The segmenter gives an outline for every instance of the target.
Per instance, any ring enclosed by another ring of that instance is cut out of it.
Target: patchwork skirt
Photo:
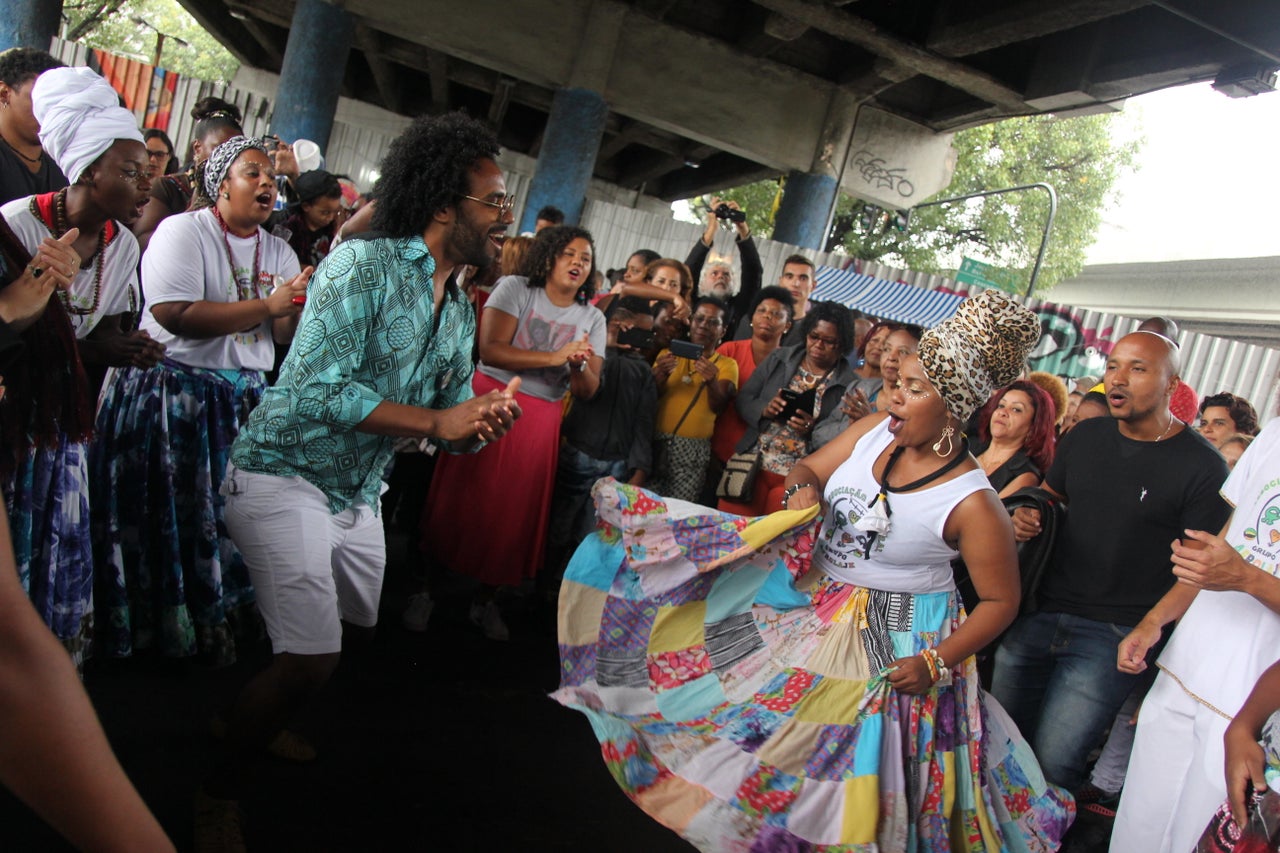
[[[110,373],[99,405],[96,442],[91,457],[94,543],[98,576],[97,589],[103,625],[99,635],[109,656],[126,656],[151,647],[172,658],[199,655],[212,666],[234,663],[237,641],[252,641],[264,636],[248,571],[224,524],[224,498],[219,494],[232,444],[266,387],[260,370],[204,370],[167,359],[151,369],[128,368]]]
[[[1055,851],[1075,812],[1070,795],[1046,783],[1031,751],[1003,710],[979,688],[973,659],[961,662],[925,695],[898,694],[887,682],[888,663],[938,644],[965,620],[955,589],[919,594],[872,590],[841,583],[810,569],[817,507],[750,519],[719,513],[604,479],[594,489],[601,526],[575,553],[561,589],[559,624],[562,683],[554,698],[588,716],[615,781],[639,806],[704,851]]]

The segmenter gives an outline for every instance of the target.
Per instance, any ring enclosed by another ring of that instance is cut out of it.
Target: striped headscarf
[[[219,188],[231,166],[245,150],[255,149],[267,154],[265,147],[257,137],[236,136],[230,138],[214,149],[204,166],[204,189],[210,199],[216,200]]]

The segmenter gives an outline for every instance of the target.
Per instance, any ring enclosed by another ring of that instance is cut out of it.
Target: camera
[[[740,223],[746,221],[746,215],[744,211],[731,208],[726,203],[720,203],[714,210],[715,216],[721,220],[727,220],[733,223]]]

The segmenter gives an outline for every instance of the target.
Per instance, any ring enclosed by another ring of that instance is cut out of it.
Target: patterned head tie
[[[1041,327],[1036,315],[1009,297],[995,290],[987,290],[963,301],[954,315],[925,333],[920,342],[918,356],[926,375],[942,396],[949,412],[963,423],[988,399],[993,390],[1016,380],[1023,370],[1028,355],[1040,337]]]
[[[257,137],[236,136],[230,138],[214,149],[205,165],[204,178],[204,189],[209,198],[216,200],[219,189],[230,167],[243,152],[250,149],[258,150],[266,154],[266,148]]]

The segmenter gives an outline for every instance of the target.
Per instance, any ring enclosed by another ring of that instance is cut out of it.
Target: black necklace
[[[883,503],[885,524],[884,535],[888,533],[887,522],[892,513],[888,498],[889,494],[908,492],[921,488],[937,480],[958,466],[968,455],[969,446],[967,438],[962,435],[960,450],[953,458],[932,472],[912,482],[896,487],[889,485],[889,476],[896,463],[901,457],[905,449],[902,445],[893,450],[882,473],[880,489],[872,506]],[[881,531],[871,529],[869,533],[863,559],[869,559],[872,547]]]
[[[37,164],[42,162],[44,154],[42,148],[38,155],[33,158],[26,155],[0,134],[0,140],[12,151],[25,161],[32,164]]]

